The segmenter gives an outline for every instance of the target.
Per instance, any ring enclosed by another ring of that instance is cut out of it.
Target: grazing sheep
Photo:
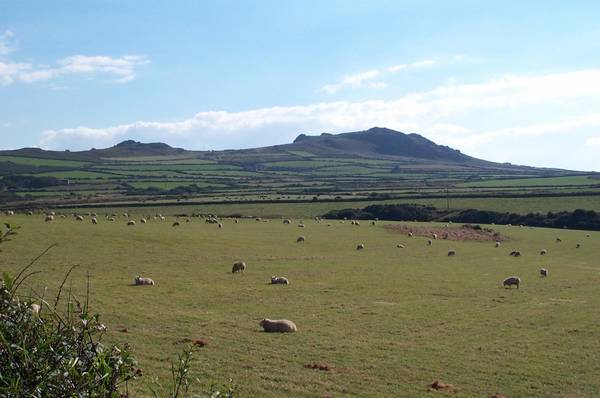
[[[548,275],[548,270],[545,268],[541,268],[540,271],[540,276],[543,277],[547,277]]]
[[[140,223],[145,224],[147,223],[147,220],[145,218],[141,218],[140,221]]]
[[[355,221],[355,225],[354,223],[355,226],[360,226],[360,222],[359,221]]]
[[[97,218],[93,217],[94,218],[91,218],[92,225],[93,224],[95,225],[99,223],[98,222]]]
[[[402,248],[402,249],[406,247],[402,244],[397,244],[397,248]]]
[[[236,219],[234,220],[235,224],[238,224],[240,222],[238,221],[240,220]]]
[[[297,227],[304,228],[305,226],[305,225],[301,223],[297,225],[299,226]]]
[[[376,225],[376,222],[374,221],[373,220],[371,224],[373,225]]]
[[[242,261],[239,261],[234,263],[232,269],[232,273],[242,272],[243,273],[246,268],[246,263]]]
[[[291,224],[291,220],[287,219],[284,219],[283,222],[283,224]]]
[[[362,244],[358,244],[356,248],[356,250],[363,250],[365,248],[364,244],[360,243]]]
[[[497,241],[495,243],[495,247],[497,248],[501,246],[501,242]]]
[[[447,255],[450,256],[454,256],[456,255],[456,251],[454,250],[449,250]]]
[[[127,223],[128,226],[135,226],[136,224],[137,223],[133,220],[129,220]]]
[[[218,228],[223,228],[223,224],[221,223],[219,223],[218,226]]]
[[[32,303],[30,306],[30,307],[32,314],[39,315],[39,314],[41,307],[40,305],[36,303]]]
[[[173,221],[172,227],[176,227],[180,226],[180,225],[179,221],[175,221],[174,223]]]
[[[33,211],[28,211],[27,214],[28,216],[32,216],[33,215]]]
[[[10,210],[8,210],[4,213],[8,216],[10,216],[14,215],[14,211]]]
[[[84,220],[83,216],[79,215],[76,215],[75,219],[78,221],[82,221]]]
[[[438,235],[434,233],[433,232],[432,237],[435,241],[436,240],[438,239]]]
[[[136,276],[134,279],[134,284],[137,285],[155,285],[155,283],[153,279],[145,277]]]
[[[47,215],[45,218],[45,222],[49,222],[54,221],[54,216],[50,215]]]
[[[297,243],[304,243],[305,241],[305,237],[303,236],[299,236],[297,239]]]
[[[546,249],[542,249],[540,252],[540,255],[545,255],[547,254],[547,250]]]
[[[167,219],[165,217],[161,215],[160,217],[159,215],[159,219],[162,221],[165,221]]]
[[[579,244],[578,242],[576,245],[576,248],[580,248],[581,246],[580,242]]]
[[[427,243],[428,245],[432,245],[432,240],[430,239],[428,239]]]
[[[297,328],[294,322],[285,319],[279,320],[266,319],[266,318],[260,321],[259,326],[262,327],[265,332],[278,332],[282,333],[289,332],[296,332]]]
[[[510,256],[518,257],[521,256],[521,252],[519,251],[512,251],[510,254]]]
[[[97,218],[97,214],[95,213],[91,213],[90,216],[94,218]]]
[[[271,276],[271,284],[283,284],[287,285],[289,284],[289,280],[287,278],[283,277]]]
[[[52,211],[47,214],[53,216],[54,216],[57,214],[53,211]]]
[[[108,221],[114,222],[115,220],[115,218],[114,217],[110,217],[109,219],[108,217]]]
[[[413,233],[411,232],[409,232],[408,235],[408,237],[413,237]]]
[[[519,277],[517,276],[512,276],[503,280],[503,286],[507,286],[510,287],[514,285],[516,285],[518,290],[521,281]]]
[[[559,237],[556,238],[556,243],[558,243],[562,242],[562,239]]]

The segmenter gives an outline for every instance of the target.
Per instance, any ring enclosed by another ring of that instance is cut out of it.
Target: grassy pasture
[[[30,157],[18,156],[14,156],[0,155],[0,162],[11,162],[17,164],[31,166],[37,166],[60,167],[71,167],[76,168],[85,166],[89,164],[89,163],[77,161],[48,159]]]
[[[590,178],[589,176],[566,176],[562,177],[525,178],[521,179],[498,179],[486,181],[469,182],[457,184],[457,186],[468,187],[501,187],[503,186],[518,187],[552,186],[553,187],[567,185],[595,185],[600,184],[599,180]]]
[[[49,287],[50,297],[69,265],[79,264],[72,277],[72,291],[82,294],[86,272],[91,274],[92,308],[103,315],[113,341],[130,341],[146,374],[169,375],[165,361],[179,351],[181,338],[205,338],[210,344],[199,351],[194,371],[202,380],[224,382],[230,377],[239,385],[243,397],[319,397],[329,393],[335,397],[428,397],[425,385],[437,378],[460,388],[455,397],[484,397],[498,391],[510,397],[587,397],[600,395],[598,352],[600,348],[599,320],[600,233],[576,231],[507,227],[496,228],[508,238],[498,250],[492,243],[436,241],[428,248],[425,238],[409,238],[389,230],[386,223],[355,225],[305,220],[306,228],[282,224],[280,220],[265,222],[224,220],[223,230],[197,219],[173,229],[171,220],[127,227],[122,217],[113,223],[100,219],[100,225],[59,218],[53,223],[44,223],[41,215],[0,217],[23,227],[0,254],[0,271],[14,271],[54,241],[60,244],[34,268],[43,272],[34,276],[25,289]],[[268,334],[260,332],[257,322],[263,317],[293,319],[300,330],[295,334]],[[152,287],[129,287],[136,274],[153,277],[159,285]],[[522,277],[521,289],[502,289],[500,280],[513,274]],[[244,275],[231,275],[231,264],[241,258],[249,265]],[[291,286],[268,286],[270,274],[289,277]],[[305,368],[304,363],[327,363],[332,369],[326,372]],[[550,277],[542,280],[537,274],[541,265],[550,269]],[[508,257],[510,249],[524,252],[521,258]],[[294,243],[299,234],[306,236],[306,244]],[[138,219],[147,212],[138,209],[132,217]],[[457,257],[446,257],[449,249],[457,250]],[[357,243],[365,243],[364,251],[355,251]],[[396,249],[396,243],[405,243],[406,249]],[[542,247],[550,253],[540,257]],[[558,235],[564,242],[554,243]],[[117,331],[126,326],[128,333]]]

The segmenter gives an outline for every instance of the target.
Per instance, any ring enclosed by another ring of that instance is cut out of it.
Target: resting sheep
[[[265,332],[278,332],[282,333],[289,332],[296,332],[297,328],[294,322],[285,319],[279,320],[264,319],[260,321],[259,326],[261,326]]]
[[[218,228],[223,228],[223,224],[221,223],[219,223],[218,226]]]
[[[521,279],[517,276],[512,276],[503,280],[503,286],[507,287],[506,286],[510,287],[514,285],[516,285],[518,290]]]
[[[545,268],[541,268],[540,271],[540,276],[543,277],[547,277],[548,275],[548,270]]]
[[[402,249],[406,247],[402,244],[397,244],[397,248],[402,248]]]
[[[174,223],[173,221],[172,227],[176,227],[180,226],[180,225],[179,221],[175,221]]]
[[[518,257],[521,256],[521,252],[519,251],[512,251],[510,254],[510,256]]]
[[[287,219],[284,219],[283,222],[283,224],[291,224],[291,220]]]
[[[305,238],[304,236],[300,236],[298,237],[296,242],[299,243],[303,243],[305,242]]]
[[[47,215],[45,218],[45,222],[49,222],[54,221],[54,216],[50,215]]]
[[[232,273],[242,272],[243,273],[246,268],[246,266],[245,262],[241,261],[239,261],[234,263],[232,269]]]
[[[447,255],[450,256],[455,256],[456,254],[455,250],[449,250]]]
[[[155,283],[153,279],[145,277],[136,276],[134,279],[134,284],[137,285],[155,285]]]
[[[540,252],[540,255],[545,255],[547,254],[547,250],[546,249],[542,249]]]
[[[289,280],[286,278],[285,277],[271,276],[271,284],[283,284],[287,285],[289,284]]]
[[[305,226],[305,225],[301,223],[297,225],[299,226],[297,227],[304,228]]]
[[[129,220],[127,223],[128,226],[135,226],[136,224],[137,223],[133,220]]]
[[[356,250],[363,250],[365,246],[363,245],[365,244],[360,243],[362,244],[358,244],[356,248]]]

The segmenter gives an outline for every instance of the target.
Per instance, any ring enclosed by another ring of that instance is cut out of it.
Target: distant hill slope
[[[463,154],[459,151],[448,147],[439,145],[417,134],[406,134],[385,128],[375,127],[365,131],[353,132],[334,135],[325,133],[319,136],[309,136],[302,134],[297,137],[292,144],[284,146],[290,149],[303,150],[318,154],[353,154],[365,157],[405,158],[422,159],[450,162],[466,162],[478,160]]]

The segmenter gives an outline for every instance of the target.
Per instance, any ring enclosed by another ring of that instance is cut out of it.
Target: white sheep
[[[540,255],[545,255],[547,254],[547,250],[546,249],[542,249],[540,252]]]
[[[135,226],[136,224],[137,223],[133,220],[129,220],[127,223],[128,226]]]
[[[365,248],[364,244],[360,243],[362,244],[358,244],[356,248],[356,250],[363,250]]]
[[[402,249],[406,247],[402,244],[397,244],[397,248],[402,248]]]
[[[30,307],[32,314],[38,315],[40,311],[41,307],[40,305],[36,303],[32,303]]]
[[[413,237],[413,232],[409,232],[408,235],[408,237]]]
[[[79,215],[76,215],[75,219],[78,221],[82,221],[84,220],[83,216]]]
[[[271,284],[283,284],[287,285],[289,284],[289,280],[285,277],[271,276]]]
[[[50,215],[47,215],[45,218],[45,222],[49,222],[54,221],[54,216]]]
[[[456,251],[454,250],[449,250],[447,255],[450,256],[454,256],[456,255]]]
[[[14,211],[12,210],[8,210],[4,213],[8,216],[12,216],[14,215]]]
[[[242,261],[239,261],[234,263],[232,269],[232,273],[242,272],[243,273],[246,268],[246,263]]]
[[[136,276],[134,279],[134,284],[137,285],[155,285],[155,283],[153,279],[145,277]]]
[[[223,224],[221,223],[219,223],[218,226],[218,228],[223,228]]]
[[[540,276],[543,277],[547,277],[548,275],[548,270],[545,268],[541,268],[540,271]]]
[[[503,286],[507,286],[510,287],[514,285],[516,285],[518,290],[521,281],[519,277],[517,276],[512,276],[503,280]]]
[[[92,225],[93,224],[95,225],[99,223],[98,222],[97,218],[93,217],[94,218],[91,218]]]
[[[497,248],[501,246],[501,242],[497,241],[495,243],[495,247]]]
[[[303,228],[306,226],[302,223],[301,223],[297,225],[299,226],[297,227]]]
[[[284,219],[283,222],[283,224],[291,224],[291,220],[289,219]]]
[[[433,239],[436,240],[438,239],[438,235],[435,233],[433,233],[432,236]]]
[[[145,224],[147,223],[147,220],[145,218],[141,218],[140,221],[140,223]]]
[[[433,243],[431,239],[428,239],[427,243],[428,245],[432,245],[432,243]]]
[[[278,320],[273,320],[264,318],[259,322],[259,326],[262,327],[265,332],[278,332],[282,333],[289,332],[296,332],[297,328],[294,322],[286,319]]]
[[[304,236],[300,236],[298,237],[296,242],[299,243],[303,243],[305,242],[305,238]]]
[[[579,244],[578,242],[576,245],[576,248],[580,248],[581,246],[580,242]]]
[[[172,227],[176,227],[180,226],[180,225],[179,221],[175,221],[174,223],[173,221]]]

